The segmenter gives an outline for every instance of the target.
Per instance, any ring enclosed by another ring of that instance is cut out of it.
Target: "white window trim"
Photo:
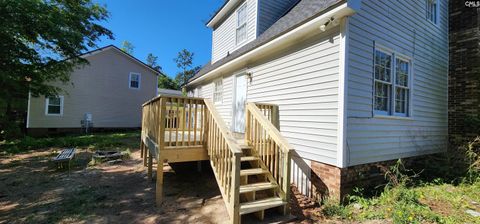
[[[129,89],[133,89],[138,90],[141,88],[141,73],[131,72],[129,74],[129,78],[128,85]],[[138,88],[134,87],[131,86],[132,76],[133,75],[138,75],[139,79],[138,80]]]
[[[58,114],[54,114],[48,113],[49,99],[49,97],[46,97],[45,102],[45,115],[50,116],[63,116],[64,100],[64,96],[58,96],[56,97],[60,98],[60,113]]]
[[[248,11],[247,4],[246,2],[239,6],[238,9],[235,11],[236,15],[236,25],[235,36],[235,40],[236,46],[237,46],[241,45],[247,41],[248,37],[247,27],[248,17]],[[245,10],[245,22],[241,25],[239,26],[238,22],[238,18],[239,10],[243,8],[244,6]],[[245,26],[245,39],[239,42],[237,38],[238,38],[238,31],[240,27]]]
[[[373,57],[373,71],[372,75],[373,81],[372,108],[374,118],[394,119],[409,120],[413,120],[413,79],[413,61],[410,57],[394,51],[383,46],[376,44],[375,45]],[[389,94],[390,100],[390,111],[388,112],[375,110],[375,81],[376,83],[375,74],[375,54],[377,50],[392,56],[391,69],[391,86]],[[408,106],[407,113],[395,113],[395,98],[396,76],[396,58],[409,62],[408,87]]]
[[[213,83],[213,95],[212,97],[215,104],[222,104],[223,102],[223,89],[224,91],[223,84],[223,77],[217,79],[215,79]],[[218,92],[216,89],[217,82],[221,82],[221,88]],[[215,97],[216,93],[217,94],[220,93],[220,98],[218,101]]]
[[[435,25],[437,25],[439,24],[440,14],[440,2],[439,0],[435,0],[436,2],[436,10],[435,21],[431,21],[429,17],[428,16],[428,6],[430,0],[425,0],[425,14],[426,20]]]

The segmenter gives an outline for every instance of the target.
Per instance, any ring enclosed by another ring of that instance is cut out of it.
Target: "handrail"
[[[278,105],[269,103],[256,102],[253,104],[255,104],[263,115],[279,130],[279,114]]]
[[[207,122],[205,130],[206,132],[206,145],[211,165],[215,175],[215,177],[227,207],[232,223],[240,223],[239,207],[240,199],[239,200],[240,172],[240,162],[242,151],[235,141],[231,136],[225,123],[213,104],[210,100],[205,99],[204,102],[206,106]]]
[[[163,97],[163,98],[166,97],[173,98],[186,99],[199,100],[203,100],[203,98],[194,97],[182,96],[173,95],[165,94],[161,94],[149,100],[142,104],[142,107],[146,105],[156,101]]]
[[[293,150],[294,148],[288,142],[280,133],[278,129],[270,122],[268,118],[264,116],[256,105],[257,104],[248,102],[247,105],[247,111],[251,113],[266,130],[276,142],[282,146],[282,149],[289,150]],[[248,131],[250,130],[246,129],[248,133]]]
[[[269,170],[271,174],[267,176],[271,181],[275,181],[279,184],[280,190],[279,195],[283,201],[288,202],[290,193],[290,173],[291,153],[294,149],[280,133],[279,131],[260,110],[255,103],[247,103],[246,110],[246,128],[245,139],[246,143],[252,146],[252,152],[261,159],[261,166]]]
[[[232,153],[240,153],[241,155],[242,151],[241,148],[235,143],[235,139],[232,138],[228,129],[228,128],[223,119],[216,109],[212,102],[210,100],[206,99],[205,98],[204,102],[207,108],[210,112],[211,113],[214,120],[218,125],[221,132],[224,137],[230,141],[227,142],[229,147],[232,151]]]

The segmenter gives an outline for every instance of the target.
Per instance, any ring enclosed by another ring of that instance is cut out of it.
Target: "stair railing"
[[[225,123],[213,104],[210,100],[205,99],[204,102],[206,106],[206,116],[205,141],[212,168],[223,198],[226,204],[232,223],[239,223],[240,219],[239,211],[240,201],[239,197],[240,177],[240,162],[242,151],[235,141],[231,136]]]
[[[265,117],[279,130],[279,116],[278,105],[266,103],[263,103],[255,102],[255,104]]]
[[[246,117],[245,140],[248,145],[252,146],[253,153],[259,156],[264,165],[270,172],[269,178],[273,178],[279,185],[280,189],[279,195],[283,201],[288,202],[290,194],[290,173],[291,153],[293,148],[274,125],[268,117],[264,115],[266,108],[262,110],[254,103],[247,103],[246,110]]]

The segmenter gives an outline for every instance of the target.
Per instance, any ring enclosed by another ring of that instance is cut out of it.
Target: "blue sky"
[[[149,52],[159,57],[158,62],[162,67],[165,73],[173,78],[179,70],[173,60],[179,51],[185,48],[190,51],[195,53],[194,60],[194,65],[202,65],[208,62],[211,56],[211,30],[205,26],[205,23],[216,10],[223,4],[223,0],[109,0],[95,0],[99,3],[106,6],[111,15],[108,21],[101,24],[111,30],[114,34],[115,40],[104,39],[97,44],[100,47],[111,44],[121,47],[122,42],[126,40],[130,42],[135,46],[133,55],[144,62]]]

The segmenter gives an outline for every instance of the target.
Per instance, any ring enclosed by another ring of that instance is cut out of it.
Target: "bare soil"
[[[173,168],[168,165],[164,166],[165,176],[165,201],[161,208],[155,208],[155,183],[147,179],[146,170],[137,150],[131,154],[131,158],[115,165],[103,164],[91,167],[87,165],[91,158],[92,153],[84,149],[77,151],[76,159],[71,171],[65,170],[58,170],[51,160],[59,148],[32,151],[27,153],[0,157],[0,223],[225,223],[228,219],[228,214],[212,173],[208,166],[204,163],[202,172],[197,172],[197,164],[174,164]]]

